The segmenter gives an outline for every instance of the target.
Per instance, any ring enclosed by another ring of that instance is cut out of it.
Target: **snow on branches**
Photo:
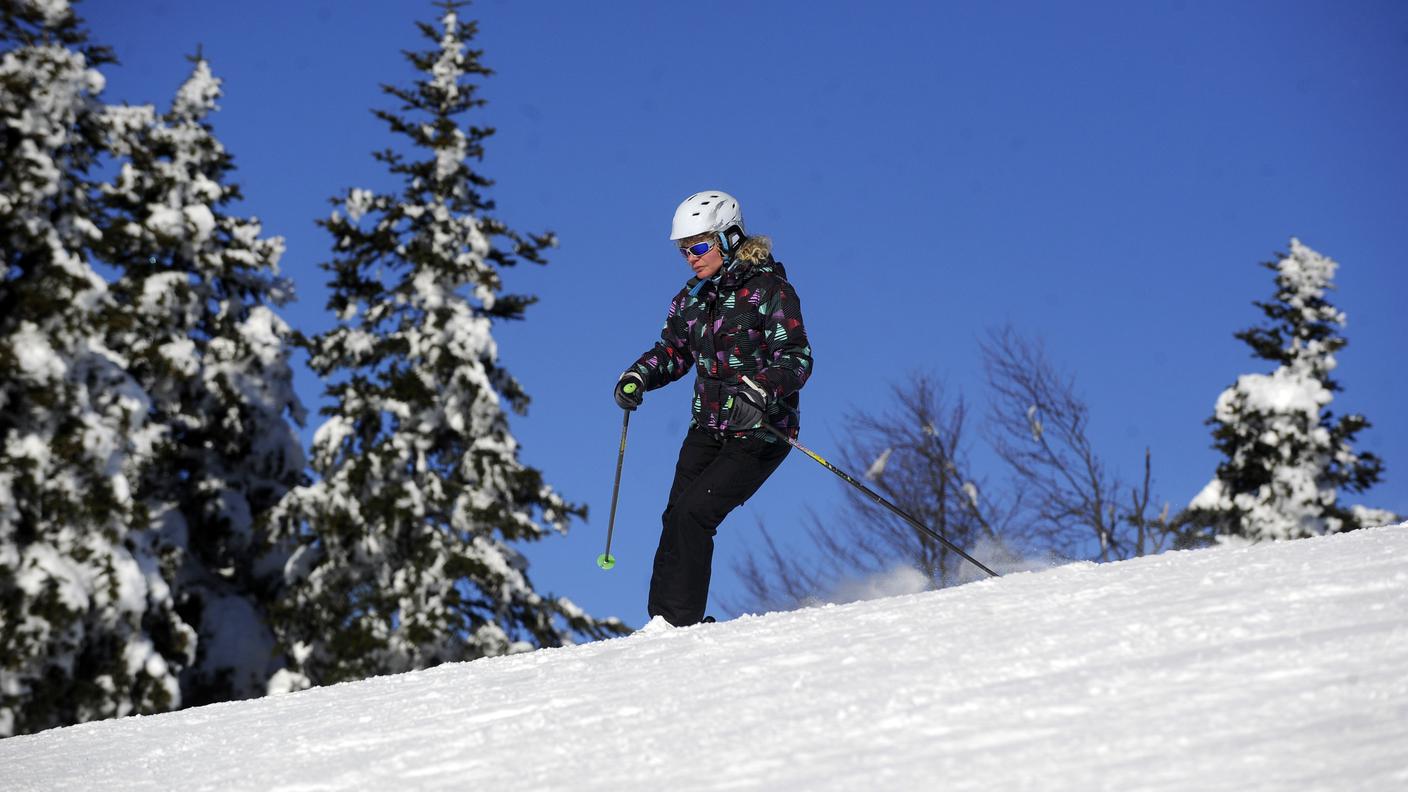
[[[1256,541],[1300,538],[1344,531],[1387,520],[1388,514],[1339,504],[1339,490],[1362,491],[1378,480],[1382,463],[1371,453],[1356,453],[1351,446],[1356,433],[1369,425],[1363,416],[1352,414],[1336,417],[1328,409],[1338,385],[1329,375],[1336,367],[1335,353],[1344,346],[1345,315],[1327,301],[1338,264],[1292,238],[1289,253],[1266,266],[1277,274],[1274,299],[1258,304],[1268,322],[1237,334],[1259,358],[1279,364],[1273,372],[1244,374],[1218,397],[1212,419],[1215,447],[1225,455],[1216,475],[1190,503],[1187,518],[1223,542],[1231,538]]]

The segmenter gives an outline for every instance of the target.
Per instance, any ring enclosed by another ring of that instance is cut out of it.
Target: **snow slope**
[[[1109,565],[1076,564],[917,595],[763,616],[469,663],[252,701],[217,705],[165,715],[95,723],[0,741],[0,788],[138,790],[547,789],[889,789],[1408,790],[1408,529],[1404,526],[1246,548],[1174,553]]]

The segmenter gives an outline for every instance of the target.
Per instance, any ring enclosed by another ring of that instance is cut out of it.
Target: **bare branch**
[[[1037,545],[1071,559],[1090,557],[1103,561],[1134,557],[1161,548],[1172,530],[1167,518],[1145,518],[1151,495],[1150,454],[1146,451],[1144,488],[1127,487],[1106,471],[1088,436],[1088,407],[1075,391],[1073,378],[1058,375],[1039,342],[1030,341],[1008,326],[990,332],[982,348],[991,393],[989,432],[994,451],[1005,461],[1029,506],[1024,512]],[[1127,506],[1119,502],[1125,490],[1131,494]]]
[[[890,406],[883,412],[854,411],[846,417],[851,431],[849,443],[841,452],[839,466],[848,471],[874,471],[868,485],[895,505],[961,547],[970,547],[982,539],[1003,541],[1003,532],[1015,509],[1007,497],[972,473],[965,436],[968,414],[963,398],[947,398],[942,383],[917,373],[892,389]],[[959,582],[963,560],[946,547],[877,505],[857,490],[843,483],[844,504],[837,514],[822,519],[812,512],[805,530],[811,544],[806,554],[780,554],[764,528],[765,563],[750,557],[736,569],[754,606],[775,607],[784,599],[792,605],[833,599],[842,591],[846,582],[885,573],[901,565],[919,569],[936,589]]]

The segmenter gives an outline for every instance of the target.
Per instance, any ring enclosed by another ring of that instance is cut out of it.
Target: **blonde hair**
[[[748,236],[739,246],[733,258],[746,263],[755,264],[766,261],[772,252],[772,243],[768,236]]]

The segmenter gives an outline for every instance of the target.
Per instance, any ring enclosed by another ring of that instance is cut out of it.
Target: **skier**
[[[804,329],[799,300],[780,263],[772,258],[769,238],[746,235],[738,201],[720,190],[692,194],[675,210],[670,237],[695,274],[672,300],[659,341],[622,374],[613,391],[617,405],[631,411],[643,402],[643,394],[681,378],[693,367],[696,373],[691,423],[684,439],[662,521],[648,600],[648,613],[677,627],[704,621],[716,529],[730,511],[751,497],[778,467],[791,449],[763,427],[764,420],[795,439],[798,429],[798,393],[811,373],[812,355]]]

